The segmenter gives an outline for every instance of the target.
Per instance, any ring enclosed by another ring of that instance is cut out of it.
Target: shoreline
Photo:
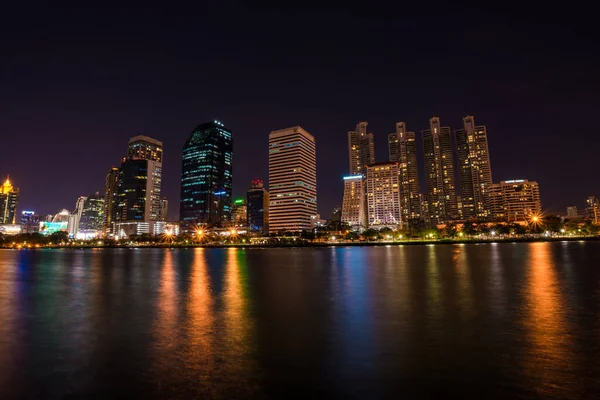
[[[563,237],[537,237],[515,238],[498,238],[490,239],[486,238],[468,239],[409,240],[389,241],[361,241],[347,242],[343,241],[331,242],[292,243],[286,244],[244,244],[240,243],[230,244],[182,244],[174,243],[170,244],[164,243],[140,244],[112,245],[82,245],[24,246],[20,247],[6,246],[0,247],[0,249],[26,250],[59,249],[98,249],[133,248],[137,249],[142,248],[163,248],[172,249],[179,248],[183,249],[192,248],[304,248],[331,247],[360,247],[414,245],[437,245],[476,244],[511,243],[556,242],[600,241],[600,235],[595,235],[591,236]]]

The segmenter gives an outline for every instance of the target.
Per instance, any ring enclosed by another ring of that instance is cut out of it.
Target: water
[[[474,398],[597,398],[600,391],[600,242],[594,242],[403,246],[296,249],[120,249],[20,251],[0,250],[0,398],[315,398],[397,398],[467,396]]]

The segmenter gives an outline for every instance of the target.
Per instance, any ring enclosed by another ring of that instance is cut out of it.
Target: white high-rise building
[[[314,137],[299,126],[273,131],[269,134],[269,190],[270,194],[269,211],[269,232],[290,231],[299,231],[311,229],[311,217],[317,214],[316,169],[316,150]]]
[[[355,230],[361,231],[366,228],[365,207],[364,180],[362,175],[353,175],[344,177],[344,194],[342,206],[342,214],[341,221],[350,225]]]
[[[78,232],[79,224],[87,197],[81,196],[77,199],[75,210],[69,214],[68,221],[67,230],[69,235],[76,235]]]
[[[401,226],[400,184],[399,179],[399,170],[398,163],[394,162],[385,162],[383,163],[376,163],[367,167],[367,174],[366,183],[368,223],[369,227],[377,228],[386,226],[391,227]]]

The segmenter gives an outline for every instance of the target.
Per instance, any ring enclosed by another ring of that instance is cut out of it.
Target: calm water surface
[[[403,246],[303,249],[121,249],[20,251],[0,250],[0,398],[311,398],[397,398],[466,396],[484,398],[598,398],[600,391],[600,242],[565,242],[557,243]]]

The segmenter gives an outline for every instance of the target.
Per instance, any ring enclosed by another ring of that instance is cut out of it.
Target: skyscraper
[[[400,192],[398,163],[394,162],[383,162],[373,164],[367,168],[366,181],[367,209],[369,227],[386,226],[401,226]]]
[[[342,205],[342,212],[341,221],[350,225],[353,230],[361,231],[367,228],[366,215],[366,198],[364,188],[364,179],[362,175],[358,174],[344,177],[344,195]]]
[[[418,226],[421,216],[421,206],[419,196],[419,184],[417,159],[416,136],[414,132],[407,132],[404,121],[396,123],[396,132],[388,135],[389,158],[391,162],[397,162],[399,167],[400,181],[401,213],[403,222],[413,226]]]
[[[144,222],[160,220],[162,177],[163,143],[157,140],[143,135],[139,135],[129,139],[127,160],[147,160],[147,177],[148,183],[146,186],[145,211]]]
[[[129,159],[144,159],[156,161],[162,164],[163,146],[162,142],[144,135],[139,135],[129,139],[127,157]]]
[[[441,127],[439,117],[434,117],[430,119],[430,128],[421,131],[423,139],[427,194],[427,200],[429,208],[429,217],[432,224],[444,223],[458,218],[454,170],[451,132],[449,127]]]
[[[153,188],[151,176],[155,162],[141,159],[126,159],[122,163],[119,169],[117,209],[116,222],[122,222],[129,221],[146,222],[158,220],[158,207],[153,209],[152,204],[147,201],[149,194]]]
[[[83,211],[85,202],[88,198],[84,196],[80,196],[77,200],[75,210],[69,214],[68,219],[68,234],[74,236],[78,233],[79,225]]]
[[[360,173],[364,174],[366,166],[373,164],[375,162],[374,141],[374,135],[371,133],[367,133],[368,122],[359,122],[354,131],[349,131],[348,134],[349,158],[350,174],[355,175]]]
[[[231,217],[232,195],[232,167],[233,147],[232,132],[217,121],[211,121],[200,125],[193,130],[183,148],[181,186],[180,213],[181,232],[190,232],[197,225],[221,226],[229,223]]]
[[[161,200],[160,205],[160,220],[163,221],[167,221],[168,219],[168,199],[165,197]]]
[[[269,230],[269,192],[264,188],[264,184],[262,180],[253,180],[251,188],[247,191],[247,222],[248,228],[251,232],[268,234]]]
[[[288,231],[299,231],[311,229],[311,216],[317,215],[316,170],[316,149],[314,137],[309,133],[299,126],[273,131],[269,134],[269,188],[270,196],[269,219],[269,232]]]
[[[397,131],[392,133],[388,134],[388,149],[389,157],[388,157],[390,162],[400,162],[399,143],[398,135]],[[398,122],[396,130],[398,130]]]
[[[82,233],[86,237],[99,235],[102,230],[103,224],[104,198],[97,191],[95,194],[92,194],[87,197],[84,202],[79,222],[78,233]]]
[[[14,224],[16,219],[16,213],[18,201],[19,193],[19,189],[14,187],[10,181],[8,176],[2,186],[0,186],[0,224]]]
[[[162,142],[145,136],[137,136],[130,139],[128,147],[128,155],[122,162],[118,172],[118,186],[116,204],[115,223],[118,225],[113,233],[120,236],[125,235],[147,233],[153,232],[153,223],[160,220],[160,200],[162,181]]]
[[[116,221],[118,197],[119,168],[113,166],[107,175],[105,180],[104,203],[103,218],[102,223],[104,236],[112,232],[113,224]]]
[[[470,219],[474,218],[483,219],[488,218],[490,214],[490,200],[489,191],[492,184],[492,177],[486,128],[487,127],[475,125],[473,116],[467,116],[463,118],[463,129],[455,130],[458,163],[460,182],[460,189],[462,204],[462,215],[464,219]]]

